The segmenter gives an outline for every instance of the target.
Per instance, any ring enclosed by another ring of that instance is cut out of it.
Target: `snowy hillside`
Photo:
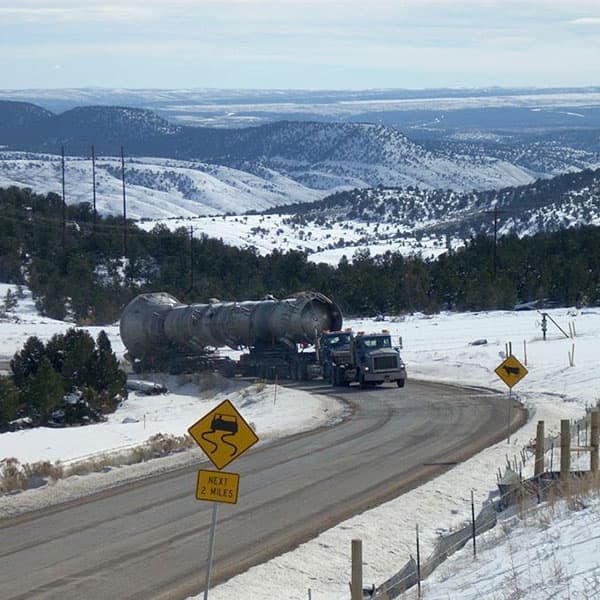
[[[344,255],[350,261],[356,252],[368,250],[372,255],[381,255],[388,251],[400,253],[404,255],[420,254],[426,257],[434,257],[445,251],[449,243],[453,248],[463,244],[462,240],[455,238],[448,239],[442,235],[418,235],[418,239],[406,228],[399,229],[395,223],[364,222],[342,218],[340,220],[305,222],[284,214],[268,214],[264,215],[245,215],[147,220],[138,224],[149,231],[159,222],[174,230],[180,227],[192,228],[195,236],[207,235],[223,240],[226,244],[243,248],[250,247],[265,255],[276,249],[281,251],[294,250],[308,253],[310,261],[337,264]]]
[[[276,172],[264,168],[259,176],[227,167],[194,162],[147,158],[126,158],[125,171],[128,216],[134,219],[153,218],[168,218],[176,215],[185,217],[211,214],[236,213],[251,210],[262,210],[295,202],[314,201],[324,196],[323,192],[309,189]],[[0,187],[16,186],[29,188],[40,193],[52,192],[62,194],[61,157],[54,155],[8,152],[0,152]],[[122,215],[122,178],[120,157],[100,157],[96,161],[96,193],[98,210],[104,214]],[[91,158],[65,157],[65,197],[68,204],[93,201]]]
[[[428,188],[456,189],[463,190],[496,188],[533,182],[533,177],[525,170],[507,162],[483,156],[464,156],[436,153],[432,152],[413,142],[397,130],[379,125],[365,124],[332,124],[291,122],[266,126],[272,132],[269,138],[269,145],[261,159],[263,163],[283,172],[311,187],[333,187],[326,182],[336,177],[338,181],[352,187],[397,186],[419,185]]]
[[[464,240],[479,232],[493,233],[495,208],[499,235],[516,234],[522,236],[579,225],[600,225],[600,170],[568,174],[521,187],[494,191],[463,193],[441,190],[428,190],[414,187],[389,189],[381,188],[341,192],[310,204],[289,206],[270,210],[268,214],[150,220],[140,225],[150,230],[156,222],[165,223],[169,228],[192,227],[197,236],[204,234],[221,239],[228,244],[241,247],[254,247],[263,255],[276,249],[306,251],[311,261],[337,264],[343,255],[350,260],[357,251],[368,251],[373,255],[381,255],[388,251],[433,257],[464,244]]]

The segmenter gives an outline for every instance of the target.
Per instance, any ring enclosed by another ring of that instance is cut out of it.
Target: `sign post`
[[[512,387],[528,374],[526,367],[522,365],[518,359],[511,354],[495,369],[495,372],[509,388],[508,419],[507,427],[508,431],[507,443],[510,443],[510,428],[511,420],[512,398]]]
[[[215,541],[217,519],[218,513],[218,503],[213,501],[212,521],[209,545],[209,550],[207,562],[206,577],[204,593],[204,600],[208,600],[208,593],[210,586],[210,582]]]
[[[259,441],[253,430],[229,400],[225,400],[188,428],[188,432],[219,471],[214,471],[199,469],[196,488],[196,500],[213,501],[212,519],[204,594],[204,600],[208,600],[208,596],[214,552],[219,503],[236,504],[238,499],[239,481],[239,474],[220,471],[226,466]]]

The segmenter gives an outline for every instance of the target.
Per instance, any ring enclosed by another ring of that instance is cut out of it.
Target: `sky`
[[[0,0],[0,70],[3,89],[86,87],[151,88],[340,89],[517,86],[583,86],[600,84],[600,1],[594,0],[369,0],[147,0]]]
[[[251,569],[210,590],[210,600],[306,599],[310,587],[313,599],[348,600],[351,538],[363,539],[364,584],[381,584],[415,553],[415,524],[420,524],[422,558],[429,555],[437,538],[470,522],[470,490],[478,509],[496,489],[496,472],[535,438],[538,419],[545,421],[548,437],[560,433],[560,419],[579,419],[598,401],[597,357],[600,352],[600,309],[593,307],[582,309],[553,309],[548,312],[561,327],[577,334],[567,340],[553,324],[548,330],[547,341],[542,340],[539,315],[536,311],[418,314],[377,322],[367,319],[344,322],[356,331],[388,328],[396,341],[400,334],[409,377],[406,388],[397,391],[399,404],[410,391],[411,379],[425,379],[478,386],[508,393],[507,387],[493,371],[505,359],[506,343],[511,342],[515,355],[530,371],[511,391],[527,407],[530,419],[520,430],[441,475],[391,501],[354,516],[295,549]],[[0,435],[0,458],[13,455],[23,462],[62,459],[65,465],[104,452],[135,446],[157,432],[180,435],[200,417],[228,397],[248,421],[255,424],[260,443],[324,424],[339,416],[341,407],[334,398],[272,385],[244,388],[244,382],[225,380],[216,387],[205,385],[197,391],[173,378],[156,376],[170,388],[170,394],[146,397],[133,393],[106,422],[79,428],[25,430]],[[470,544],[424,582],[425,600],[498,600],[500,591],[523,600],[546,600],[550,598],[592,598],[600,588],[599,502],[584,500],[573,513],[551,506],[543,517],[526,516],[530,531],[522,531],[515,518],[504,521],[478,541],[478,561],[472,562]],[[180,465],[197,463],[201,451],[195,450],[82,477],[67,477],[56,484],[0,497],[0,519],[68,500]],[[25,289],[25,297],[0,325],[0,363],[11,357],[34,331],[43,341],[73,325],[38,316],[29,290]],[[124,351],[116,324],[106,329],[116,354],[121,357]],[[155,525],[151,506],[140,508],[140,526],[151,530]],[[589,468],[588,456],[572,454],[572,468]],[[559,464],[558,452],[546,451],[545,468]],[[534,466],[530,452],[522,474],[530,477]],[[15,287],[0,283],[0,298]],[[244,507],[243,488],[240,499],[235,511]],[[572,368],[567,360],[570,351],[575,358]],[[580,446],[588,438],[582,427]],[[472,341],[485,339],[487,343],[474,345]],[[96,338],[99,327],[89,331]],[[190,498],[195,485],[190,481]]]

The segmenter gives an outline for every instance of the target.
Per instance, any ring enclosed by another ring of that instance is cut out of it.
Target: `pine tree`
[[[0,376],[0,432],[6,429],[9,422],[15,419],[19,416],[19,409],[21,405],[19,397],[19,392],[14,383],[11,377],[4,376]]]
[[[21,395],[21,400],[29,416],[31,416],[37,424],[43,424],[47,423],[53,410],[60,406],[64,393],[63,379],[53,368],[47,357],[44,357],[37,372],[28,379]]]
[[[31,336],[26,341],[22,350],[15,354],[10,364],[15,384],[18,388],[23,389],[28,378],[37,372],[45,356],[45,348],[43,343],[37,336]]]
[[[15,309],[18,303],[18,299],[16,294],[11,291],[11,289],[8,289],[5,296],[2,307],[1,312],[5,315]]]
[[[119,400],[127,396],[126,385],[126,375],[124,371],[120,369],[116,356],[113,351],[106,332],[103,330],[97,335],[97,347],[94,353],[93,360],[93,364],[90,373],[91,377],[89,383],[97,393],[96,403],[100,404],[96,407],[104,412],[108,412],[114,410]]]

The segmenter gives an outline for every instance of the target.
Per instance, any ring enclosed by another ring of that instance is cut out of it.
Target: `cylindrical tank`
[[[289,298],[254,301],[183,305],[170,295],[165,293],[144,294],[136,297],[125,308],[120,319],[120,331],[122,340],[130,356],[135,359],[176,351],[201,352],[205,349],[228,346],[234,349],[281,343],[291,346],[298,343],[312,343],[323,330],[339,330],[342,325],[342,316],[339,307],[327,297],[317,292],[303,292]]]

